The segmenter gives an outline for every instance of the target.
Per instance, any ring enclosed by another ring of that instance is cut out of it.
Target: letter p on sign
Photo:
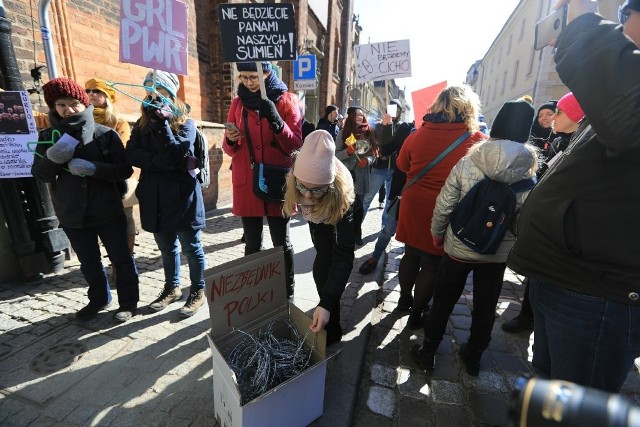
[[[315,55],[299,55],[297,60],[294,63],[294,80],[316,80],[316,59]]]

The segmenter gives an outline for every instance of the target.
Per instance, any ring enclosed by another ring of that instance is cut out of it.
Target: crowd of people
[[[403,122],[401,101],[394,99],[395,115],[385,113],[377,123],[371,123],[363,106],[348,106],[343,117],[336,105],[329,105],[316,125],[305,126],[299,100],[277,76],[270,63],[237,63],[237,96],[231,101],[222,148],[231,158],[234,215],[241,219],[246,256],[263,249],[263,226],[265,219],[274,246],[283,248],[287,298],[295,295],[294,250],[290,237],[290,219],[297,214],[307,221],[316,255],[312,270],[320,301],[312,316],[312,332],[326,329],[329,345],[341,340],[340,298],[350,279],[357,245],[362,245],[362,222],[374,198],[386,188],[381,228],[374,252],[358,269],[362,275],[373,272],[393,235],[406,246],[399,268],[400,298],[397,308],[409,314],[408,328],[424,328],[424,342],[410,350],[419,366],[428,371],[436,369],[436,355],[449,318],[465,286],[467,275],[473,271],[473,310],[468,341],[458,347],[468,375],[479,375],[481,356],[489,345],[506,267],[527,278],[521,313],[501,326],[508,332],[534,330],[533,368],[540,376],[568,380],[609,391],[619,391],[640,349],[639,236],[632,224],[639,201],[635,189],[640,132],[638,122],[640,59],[640,0],[627,0],[620,9],[620,26],[590,12],[590,0],[570,0],[569,23],[557,40],[555,58],[558,75],[571,91],[556,101],[543,100],[536,110],[529,96],[505,102],[490,126],[485,123],[478,95],[466,84],[445,87],[418,125]],[[151,70],[142,81],[146,93],[132,130],[114,108],[117,93],[100,78],[88,80],[84,88],[69,78],[55,78],[42,87],[48,108],[48,128],[41,131],[41,142],[61,134],[54,145],[39,144],[32,172],[37,179],[55,184],[55,210],[80,262],[88,288],[88,304],[75,315],[80,321],[91,319],[112,302],[109,279],[102,264],[98,240],[102,241],[114,269],[119,306],[114,319],[123,323],[137,314],[139,301],[138,274],[133,254],[136,231],[131,206],[126,204],[121,183],[132,177],[133,167],[140,170],[139,180],[133,182],[142,228],[153,234],[161,255],[165,282],[149,309],[159,311],[183,297],[180,287],[180,252],[187,257],[191,289],[179,314],[189,318],[203,305],[205,257],[199,233],[205,226],[202,186],[193,172],[199,165],[195,154],[196,127],[178,93],[180,80],[174,74]],[[456,208],[488,181],[510,190],[511,214],[484,226],[504,230],[492,250],[481,251],[460,237],[451,220]],[[254,174],[257,163],[282,171],[281,195],[266,198],[255,190]],[[401,195],[398,216],[387,215]],[[528,188],[515,189],[521,182],[532,182]]]

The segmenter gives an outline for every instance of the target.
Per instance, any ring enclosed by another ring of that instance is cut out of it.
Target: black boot
[[[409,317],[408,322],[409,328],[413,330],[415,329],[419,329],[424,328],[425,320],[424,313],[422,312],[417,312],[412,309],[410,314]]]
[[[411,353],[414,360],[416,361],[420,368],[428,372],[432,372],[435,368],[435,354],[439,345],[440,341],[432,341],[425,338],[422,346],[414,345],[411,349]]]
[[[480,360],[483,352],[473,351],[475,350],[469,350],[467,343],[461,345],[459,353],[462,360],[465,365],[466,371],[468,375],[474,376],[478,376],[480,368]]]
[[[533,326],[534,322],[533,317],[528,316],[522,313],[510,320],[503,323],[502,328],[505,332],[512,333],[516,333],[524,331],[529,331],[533,330]]]

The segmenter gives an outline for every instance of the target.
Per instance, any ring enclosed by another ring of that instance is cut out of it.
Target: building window
[[[532,74],[533,70],[535,55],[536,51],[532,49],[531,50],[530,54],[528,70],[526,75],[529,76]]]
[[[501,89],[501,95],[503,95],[505,90],[507,75],[507,71],[505,71],[503,75],[503,79]]]
[[[509,37],[508,45],[507,50],[507,55],[509,55],[511,51],[513,37],[512,33]]]
[[[512,83],[512,87],[515,87],[517,83],[518,75],[519,64],[519,60],[515,62],[513,78]]]
[[[521,42],[524,37],[526,25],[526,19],[523,19],[521,23],[521,29],[519,38],[519,42],[520,40]]]

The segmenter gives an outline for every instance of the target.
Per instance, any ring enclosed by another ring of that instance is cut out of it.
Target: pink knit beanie
[[[294,167],[293,174],[297,179],[307,183],[319,185],[325,185],[333,183],[336,173],[336,167],[334,162],[335,152],[335,144],[331,135],[326,130],[317,130],[310,133],[305,139],[302,147],[296,159]]]
[[[572,92],[569,92],[560,99],[557,104],[558,109],[565,113],[570,120],[576,123],[580,122],[584,118],[585,114],[579,104]]]

